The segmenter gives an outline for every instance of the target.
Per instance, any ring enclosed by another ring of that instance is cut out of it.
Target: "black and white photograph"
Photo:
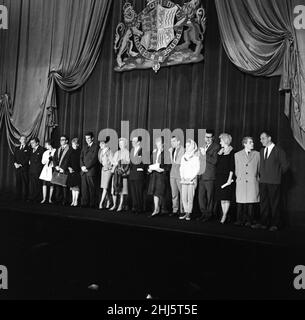
[[[104,307],[100,311],[102,319],[200,318],[205,312],[201,302],[215,300],[303,300],[305,296],[305,0],[0,0],[0,300],[99,300]]]

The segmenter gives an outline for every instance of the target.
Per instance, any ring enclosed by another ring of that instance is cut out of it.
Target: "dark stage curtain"
[[[300,4],[299,0],[216,0],[216,5],[223,44],[226,52],[231,61],[243,71],[254,75],[265,76],[281,75],[280,90],[286,91],[286,115],[291,117],[291,123],[294,135],[296,139],[305,151],[305,55],[304,51],[305,43],[305,38],[302,30],[297,31],[294,25],[294,17],[293,12],[295,7]],[[305,4],[304,0],[301,4]]]
[[[75,90],[82,86],[87,80],[95,66],[100,54],[102,41],[109,11],[113,0],[50,0],[46,1],[36,0],[3,0],[10,14],[8,30],[0,33],[0,69],[1,73],[0,82],[0,94],[6,94],[0,101],[0,126],[5,125],[7,137],[10,144],[17,140],[21,134],[30,137],[38,136],[42,140],[48,138],[53,128],[57,126],[57,107],[55,91],[55,82],[63,89],[69,91]],[[11,102],[10,111],[5,105]]]
[[[241,149],[241,140],[244,135],[253,135],[256,141],[256,149],[260,148],[259,135],[262,130],[271,129],[277,137],[277,141],[287,152],[291,165],[291,170],[286,179],[284,197],[293,223],[300,223],[301,214],[296,213],[301,211],[305,212],[305,205],[302,200],[305,188],[305,171],[302,166],[305,161],[305,153],[293,138],[289,121],[284,115],[285,97],[278,92],[280,77],[269,78],[255,77],[243,73],[231,63],[222,47],[218,26],[218,21],[214,0],[207,0],[205,4],[207,9],[207,34],[205,46],[205,61],[199,64],[178,66],[161,69],[156,75],[152,70],[131,71],[122,74],[114,72],[113,42],[116,24],[121,21],[121,1],[114,1],[102,45],[102,51],[94,71],[85,85],[75,92],[67,93],[61,90],[57,91],[58,98],[59,126],[54,133],[54,139],[58,139],[61,134],[68,134],[71,138],[75,136],[81,137],[88,130],[92,130],[96,135],[102,128],[111,128],[119,130],[121,120],[130,120],[130,130],[143,127],[151,130],[155,128],[186,129],[215,128],[217,134],[226,131],[232,134],[234,147],[236,151]],[[143,8],[143,0],[136,0],[135,5],[137,12]],[[5,186],[13,186],[12,179],[10,179]],[[1,154],[1,162],[8,157]],[[8,173],[0,172],[0,178]]]

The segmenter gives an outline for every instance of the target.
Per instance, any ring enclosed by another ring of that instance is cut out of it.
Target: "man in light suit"
[[[132,145],[133,147],[130,153],[130,172],[129,177],[130,189],[130,193],[132,204],[132,212],[138,214],[143,213],[144,207],[144,188],[145,170],[145,166],[143,162],[143,151],[141,145],[142,137],[134,137],[132,140]]]
[[[181,190],[181,180],[180,171],[181,161],[184,154],[184,148],[180,145],[181,143],[178,137],[173,136],[171,140],[171,146],[173,146],[169,149],[170,155],[171,165],[170,178],[170,182],[172,197],[172,216],[179,216],[179,210],[182,215],[184,212],[182,203]]]
[[[237,217],[237,222],[236,220],[235,225],[240,226],[244,225],[248,227],[252,226],[254,218],[254,205],[260,201],[259,192],[259,176],[260,160],[260,156],[259,152],[253,150],[254,146],[253,137],[244,137],[242,143],[244,148],[242,151],[235,153],[235,164],[236,186]]]
[[[14,166],[16,170],[16,183],[17,199],[20,200],[27,200],[28,195],[28,191],[29,177],[28,178],[29,171],[29,167],[30,149],[26,144],[26,138],[25,136],[21,136],[19,142],[20,140],[20,146],[16,147],[13,158]]]
[[[80,162],[81,170],[81,207],[88,207],[95,208],[95,198],[96,182],[96,178],[98,174],[98,153],[99,149],[98,145],[94,141],[94,136],[92,132],[89,132],[85,134],[86,145],[83,148],[81,152]]]
[[[69,145],[69,140],[67,136],[63,135],[60,139],[60,147],[56,150],[53,161],[54,163],[55,170],[59,172],[64,174],[68,174],[68,164],[71,151]],[[63,187],[59,185],[55,186],[55,198],[57,203],[62,203],[63,205],[67,205],[68,201],[67,197],[68,197],[67,187]]]
[[[206,130],[205,140],[206,144],[204,148],[200,148],[200,158],[201,168],[200,172],[203,172],[203,174],[199,176],[198,195],[200,210],[202,214],[200,218],[197,219],[200,221],[205,222],[209,221],[212,217],[214,209],[214,196],[215,190],[216,170],[216,166],[218,158],[218,153],[221,147],[216,143],[214,141],[214,137],[215,135],[214,130]]]

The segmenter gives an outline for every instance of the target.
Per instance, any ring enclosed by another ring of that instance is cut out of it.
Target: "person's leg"
[[[260,187],[260,224],[265,227],[268,225],[269,221],[269,194],[268,185],[266,184],[262,184],[261,182]]]
[[[49,203],[52,203],[52,199],[54,190],[54,186],[52,185],[50,186],[49,195]]]
[[[134,180],[129,180],[130,190],[129,189],[130,193],[129,192],[130,197],[132,206],[132,212],[136,212],[137,209],[136,208],[137,201],[136,190],[136,181]]]
[[[188,213],[188,186],[184,184],[183,184],[181,188],[181,194],[183,205],[184,215],[181,215],[180,219],[185,219]]]
[[[87,181],[89,192],[89,204],[91,208],[94,208],[95,206],[95,188],[95,177],[89,176],[87,176]]]
[[[29,175],[27,170],[22,170],[21,175],[22,194],[22,198],[23,200],[27,200],[28,196],[29,188]]]
[[[120,198],[119,207],[118,206],[117,212],[121,212],[123,209],[124,199],[124,195],[122,194],[120,194]]]
[[[214,205],[214,199],[215,185],[215,181],[211,180],[207,181],[205,181],[206,197],[206,210],[208,218],[212,218]]]
[[[182,200],[182,196],[181,194],[182,190],[181,179],[179,178],[180,179],[176,179],[176,184],[178,188],[179,192],[179,207],[180,213],[184,214],[182,213],[184,213]]]
[[[171,177],[170,180],[171,191],[172,199],[172,212],[175,214],[177,214],[179,209],[179,190],[176,182],[176,178]]]
[[[154,210],[153,215],[155,214],[159,214],[160,210],[160,198],[158,196],[154,196]]]
[[[195,190],[196,186],[194,185],[189,185],[188,188],[188,215],[187,219],[190,219],[191,217],[191,216],[193,209],[193,203],[195,194]]]
[[[16,198],[19,200],[23,199],[22,198],[22,188],[23,184],[22,177],[22,173],[20,169],[17,169],[16,172]]]
[[[200,180],[199,178],[198,193],[198,199],[200,211],[202,215],[201,218],[206,218],[207,210],[207,206],[206,199],[207,201],[206,194],[206,190],[205,181],[204,181],[201,176]]]
[[[35,192],[34,201],[39,202],[41,201],[42,195],[42,182],[39,178],[39,176],[35,176],[34,186]]]
[[[80,193],[80,191],[81,190],[77,189],[75,191],[75,201],[74,206],[78,206],[79,197]]]
[[[225,201],[221,201],[222,212],[222,216],[221,223],[224,224],[226,222],[227,216],[230,206],[230,201],[224,200]]]
[[[269,190],[270,199],[271,207],[271,214],[272,212],[271,221],[271,227],[275,227],[279,228],[280,226],[280,219],[281,215],[280,204],[280,185],[270,185],[268,186]]]
[[[246,226],[251,226],[253,224],[254,220],[254,209],[255,205],[254,203],[250,203],[246,205],[246,210],[247,214],[246,219]]]
[[[43,194],[43,198],[41,202],[42,204],[46,202],[47,192],[47,188],[46,184],[43,184],[42,188]]]
[[[102,209],[103,207],[103,203],[106,197],[107,193],[107,189],[103,188],[105,189],[102,189],[102,194],[99,206],[99,209]]]
[[[82,192],[81,197],[81,205],[84,206],[88,206],[89,203],[87,202],[89,201],[88,196],[89,198],[88,192],[88,188],[87,183],[86,174],[82,174],[81,177],[81,188]]]
[[[237,203],[237,218],[235,224],[235,225],[239,225],[239,226],[243,224],[244,220],[244,205],[241,203]]]

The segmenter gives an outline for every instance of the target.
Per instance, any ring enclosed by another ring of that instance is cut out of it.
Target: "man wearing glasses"
[[[206,130],[205,141],[206,145],[200,149],[200,155],[201,171],[203,174],[199,176],[198,197],[200,210],[202,215],[198,220],[204,222],[206,222],[212,218],[214,207],[214,196],[215,188],[216,170],[216,166],[218,157],[218,153],[220,149],[220,146],[214,142],[214,130]]]

